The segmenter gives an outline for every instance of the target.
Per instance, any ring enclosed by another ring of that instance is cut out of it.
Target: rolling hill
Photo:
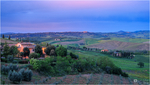
[[[102,40],[98,43],[87,46],[85,47],[91,48],[95,48],[104,49],[102,48],[107,49],[108,49],[115,50],[113,49],[120,50],[149,50],[149,46],[150,44],[146,43],[139,43],[125,42],[118,41],[112,40]]]

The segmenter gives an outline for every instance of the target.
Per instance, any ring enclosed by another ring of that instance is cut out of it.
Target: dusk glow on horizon
[[[122,30],[126,31],[149,30],[149,2],[147,1],[1,1],[1,33],[11,32],[18,33],[24,33],[45,32],[57,32],[76,31],[80,31],[99,32],[114,32]]]

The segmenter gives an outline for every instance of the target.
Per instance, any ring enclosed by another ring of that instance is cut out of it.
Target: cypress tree
[[[5,38],[3,33],[3,40]]]
[[[8,39],[10,40],[10,34]]]

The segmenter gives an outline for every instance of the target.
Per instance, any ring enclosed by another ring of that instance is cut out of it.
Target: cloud
[[[61,1],[11,1],[2,1],[1,4],[1,20],[2,30],[9,29],[20,32],[24,29],[28,29],[33,32],[36,31],[31,29],[37,29],[43,31],[42,29],[44,29],[47,31],[57,31],[62,30],[60,31],[69,30],[86,30],[92,31],[93,29],[98,31],[97,27],[98,28],[104,27],[107,30],[112,30],[109,28],[114,28],[115,30],[116,26],[120,26],[116,28],[119,30],[122,28],[122,29],[126,30],[125,25],[126,27],[126,23],[131,25],[127,27],[136,30],[140,28],[143,29],[147,29],[149,21],[149,3],[145,1]],[[143,28],[140,26],[145,25]],[[100,22],[104,24],[102,24],[98,23]],[[110,23],[105,23],[107,22],[112,22]],[[139,24],[134,24],[134,23],[138,23]],[[121,23],[122,27],[120,25]]]

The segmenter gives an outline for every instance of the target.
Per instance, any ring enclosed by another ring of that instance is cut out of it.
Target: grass
[[[97,43],[99,43],[99,40],[98,39],[86,38],[85,41],[86,44],[89,45]]]
[[[66,40],[56,41],[51,41],[50,44],[54,44],[60,42],[69,42],[78,41],[82,39],[67,39],[69,40],[64,39]]]
[[[138,39],[140,38],[133,39],[129,38],[131,39],[127,38],[111,38],[111,40],[113,40],[125,42],[129,42],[138,43],[142,43],[148,41],[150,40],[148,39]]]
[[[135,55],[135,58],[133,59],[122,58],[112,57],[114,56],[99,53],[87,51],[82,51],[72,50],[68,50],[68,52],[72,52],[80,56],[79,57],[79,58],[90,57],[88,58],[95,59],[93,58],[97,59],[99,57],[103,57],[107,56],[111,59],[109,60],[112,60],[115,65],[119,67],[123,70],[127,71],[131,71],[132,72],[127,72],[131,78],[138,78],[139,80],[143,80],[143,79],[147,80],[149,79],[148,74],[149,76],[149,58],[148,60],[149,56],[147,55]],[[137,64],[139,62],[141,62],[139,61],[144,62],[144,68],[139,68]],[[136,61],[136,62],[134,61],[135,59]],[[141,73],[138,72],[143,72]]]
[[[69,44],[68,46],[78,47],[80,45],[76,44]]]

